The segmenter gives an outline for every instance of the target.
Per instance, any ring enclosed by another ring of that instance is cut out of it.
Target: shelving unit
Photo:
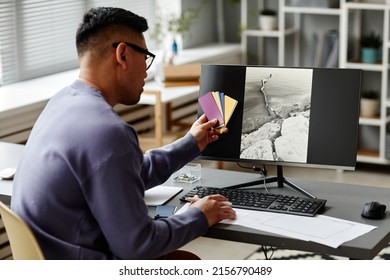
[[[361,162],[365,162],[381,164],[390,164],[390,160],[386,158],[387,142],[386,144],[387,129],[390,119],[387,111],[390,107],[388,87],[389,63],[389,14],[390,4],[381,3],[343,2],[341,6],[343,22],[339,33],[344,34],[340,43],[340,67],[344,68],[363,69],[363,74],[368,73],[380,75],[380,103],[379,116],[375,118],[360,118],[359,123],[362,129],[370,127],[378,130],[377,149],[367,149],[363,146],[359,147],[357,160]],[[347,41],[352,39],[348,37],[349,28],[352,24],[355,29],[355,40],[359,40],[362,27],[362,14],[372,11],[379,11],[383,17],[383,26],[381,31],[375,30],[381,33],[381,37],[383,41],[382,50],[382,62],[373,64],[361,63],[347,56],[349,41]],[[363,82],[362,90],[367,89]]]
[[[248,25],[248,0],[241,0],[241,25],[243,29],[241,39],[243,53],[246,53],[248,45],[248,37],[258,37],[259,45],[258,57],[261,59],[264,55],[263,44],[264,46],[264,39],[269,38],[276,38],[278,41],[278,56],[277,60],[279,66],[286,66],[285,55],[285,41],[287,36],[294,36],[294,49],[292,66],[299,66],[300,54],[300,46],[299,33],[301,29],[301,15],[306,14],[321,15],[340,16],[341,10],[337,8],[326,8],[304,7],[295,7],[286,5],[286,0],[278,0],[278,30],[266,31],[260,30],[257,26],[253,27]],[[265,0],[258,0],[258,9],[264,8]],[[286,23],[286,14],[292,14],[293,16],[292,22]],[[243,63],[246,64],[247,60],[244,54],[243,59]],[[259,63],[263,63],[261,60]]]
[[[260,59],[260,64],[264,54],[263,48],[264,38],[276,38],[278,41],[278,65],[283,66],[285,65],[285,37],[287,36],[296,34],[299,30],[295,27],[289,27],[285,28],[285,22],[284,13],[282,16],[279,12],[278,21],[278,30],[267,31],[261,30],[256,26],[249,26],[248,21],[248,0],[241,0],[241,25],[243,29],[241,39],[241,44],[243,53],[247,53],[248,40],[247,42],[248,37],[254,37],[258,38],[259,46],[259,50],[258,55]],[[258,1],[258,9],[262,9],[264,6],[264,1]],[[279,0],[278,3],[279,8],[283,6],[285,0]],[[294,61],[297,62],[299,58],[297,51],[294,55]],[[248,60],[244,54],[243,59],[243,63],[246,64]],[[295,44],[299,43],[298,37],[296,37]]]
[[[359,124],[361,128],[373,128],[378,131],[377,136],[373,136],[377,142],[377,149],[367,149],[363,146],[359,146],[357,161],[362,162],[381,164],[390,164],[390,158],[386,158],[386,149],[388,144],[390,150],[390,142],[386,144],[387,130],[390,126],[390,93],[388,81],[389,77],[390,29],[390,4],[383,0],[382,3],[367,3],[363,0],[355,1],[339,0],[339,8],[298,7],[289,5],[293,1],[283,0],[278,0],[277,6],[278,14],[278,30],[270,31],[262,31],[255,27],[248,26],[248,0],[241,0],[241,22],[243,29],[241,46],[244,55],[247,50],[248,46],[247,37],[257,37],[259,47],[258,56],[261,58],[264,54],[263,46],[265,38],[276,38],[278,43],[277,54],[278,66],[300,66],[300,38],[302,15],[314,15],[335,16],[335,20],[338,20],[339,42],[339,63],[338,67],[343,68],[362,69],[364,74],[367,73],[380,76],[380,90],[381,94],[379,116],[375,118],[360,118]],[[380,31],[383,42],[382,55],[382,63],[367,64],[354,60],[349,60],[348,55],[348,48],[352,39],[356,47],[362,33],[362,14],[370,11],[376,11],[383,14],[383,25]],[[293,47],[293,64],[287,65],[285,57],[286,47],[286,36],[294,36]],[[265,0],[258,0],[258,9],[264,8]],[[368,89],[366,84],[362,83],[362,89]],[[248,63],[243,54],[243,63]],[[259,63],[264,64],[260,59]]]

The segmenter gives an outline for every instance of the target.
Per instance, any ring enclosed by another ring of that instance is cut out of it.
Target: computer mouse
[[[384,218],[386,209],[386,205],[384,205],[378,202],[375,201],[371,202],[365,203],[361,214],[362,216],[363,217],[369,219],[380,219]]]
[[[14,177],[16,170],[16,168],[6,168],[0,171],[0,178],[6,180],[12,180]]]

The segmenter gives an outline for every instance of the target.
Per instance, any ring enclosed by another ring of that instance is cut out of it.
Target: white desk
[[[70,84],[78,77],[79,69],[72,70],[26,81],[0,87],[0,137],[7,137],[7,141],[22,142],[26,140],[29,134],[29,131],[47,102],[57,91]],[[198,88],[194,86],[175,88],[164,88],[160,87],[153,81],[146,83],[145,92],[141,98],[140,104],[151,105],[155,105],[156,135],[156,142],[158,145],[162,144],[163,120],[162,116],[165,105],[182,98],[188,98],[197,94]],[[241,62],[241,51],[240,44],[212,44],[206,46],[183,50],[178,57],[175,58],[175,64],[197,63],[238,64]],[[157,65],[155,61],[150,74],[151,78],[153,75],[153,67]],[[20,132],[22,136],[14,136]]]
[[[23,151],[24,145],[9,143],[4,142],[0,142],[0,170],[11,167],[13,168],[17,166]],[[0,179],[0,200],[4,202],[5,204],[9,204],[12,193],[13,180],[6,180]]]
[[[77,79],[79,70],[75,69],[67,72],[3,87],[0,89],[0,117],[4,125],[1,129],[11,134],[13,130],[24,129],[28,126],[32,127],[41,111],[42,111],[48,100],[57,92]],[[164,128],[163,115],[165,105],[173,101],[188,98],[192,98],[198,95],[199,86],[171,87],[166,88],[154,81],[148,81],[145,85],[139,104],[150,105],[154,105],[155,133],[156,146],[161,146],[163,137]]]
[[[52,83],[57,80],[56,74],[52,76],[52,79],[44,78],[38,79],[34,82],[30,81],[24,82],[17,85],[12,85],[4,87],[0,92],[0,117],[5,125],[1,128],[5,134],[10,133],[14,130],[16,131],[31,128],[48,101],[58,90],[70,84],[77,79],[79,69],[66,72],[66,74],[58,75],[63,80],[59,83]],[[171,87],[166,88],[154,81],[148,81],[145,85],[139,104],[150,105],[154,106],[155,138],[156,146],[162,146],[163,141],[164,125],[165,125],[163,117],[166,105],[173,101],[183,99],[191,99],[198,95],[199,90],[199,86]]]
[[[191,99],[199,95],[199,86],[191,86],[169,87],[164,87],[154,81],[146,83],[143,94],[141,95],[140,104],[154,105],[155,132],[155,140],[157,146],[162,146],[163,144],[164,125],[163,118],[163,114],[165,106],[171,102],[180,100],[181,99]]]

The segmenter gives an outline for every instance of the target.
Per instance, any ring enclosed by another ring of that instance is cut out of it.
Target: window
[[[5,0],[0,2],[0,85],[8,84],[76,68],[78,67],[77,55],[75,45],[75,33],[85,11],[91,7],[102,6],[113,6],[127,9],[145,17],[151,27],[154,19],[154,0],[148,0],[34,0]]]

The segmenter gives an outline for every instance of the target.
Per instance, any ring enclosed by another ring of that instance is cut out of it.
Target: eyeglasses
[[[128,42],[124,42],[125,44],[133,49],[138,52],[145,54],[146,70],[148,70],[152,64],[154,60],[155,56],[156,55],[150,52],[146,49],[134,44]],[[120,43],[121,42],[116,42],[111,45],[115,48],[120,44]]]

